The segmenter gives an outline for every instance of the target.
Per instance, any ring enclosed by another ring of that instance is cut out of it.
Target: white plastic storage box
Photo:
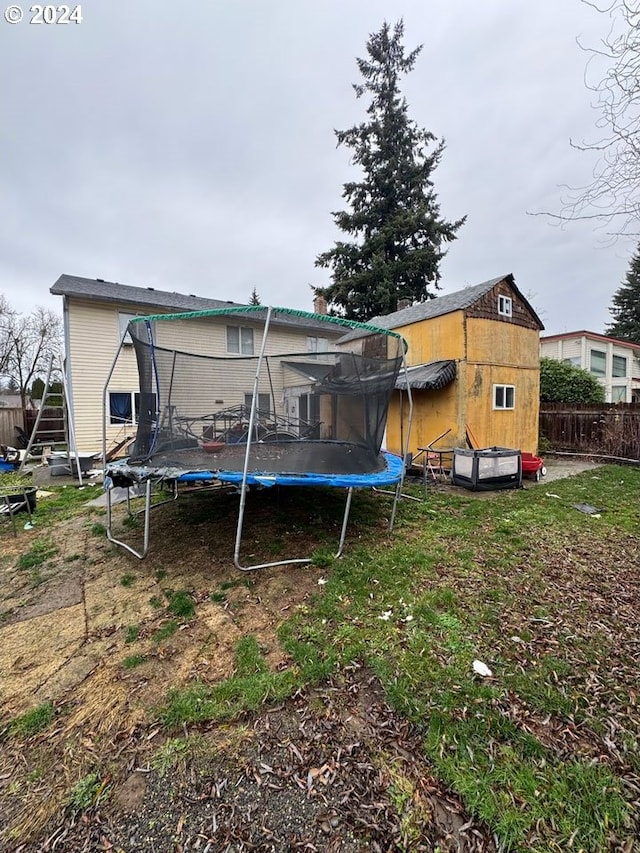
[[[79,463],[81,473],[84,474],[93,468],[95,461],[95,454],[84,454],[72,455],[69,459],[65,453],[58,453],[54,452],[49,456],[47,460],[51,477],[62,476],[77,476]]]
[[[521,450],[497,447],[491,447],[484,449],[469,450],[460,448],[454,448],[452,478],[453,484],[472,490],[494,490],[510,488],[519,488],[522,483],[522,471]]]

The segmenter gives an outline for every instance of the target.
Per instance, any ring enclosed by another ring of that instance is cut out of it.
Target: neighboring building
[[[540,381],[539,358],[539,334],[543,326],[537,314],[516,286],[513,275],[509,274],[459,291],[403,308],[391,314],[369,320],[371,324],[396,331],[407,340],[408,379],[414,404],[410,449],[414,455],[446,432],[436,447],[500,446],[536,452],[538,441],[539,393]],[[391,403],[387,427],[387,448],[401,453],[406,435],[408,416],[407,378],[401,373],[396,386],[398,391]],[[338,344],[352,342],[363,334],[356,332],[344,336]],[[363,338],[362,351],[366,353],[366,338]]]
[[[238,303],[210,299],[92,279],[62,275],[51,288],[51,294],[62,296],[66,361],[65,367],[77,446],[80,453],[94,453],[102,450],[103,393],[107,377],[130,319],[136,316],[238,307]],[[107,450],[114,448],[135,435],[139,396],[138,373],[133,347],[125,340],[109,385],[106,390]],[[235,323],[232,317],[215,318],[213,335],[209,324],[206,332],[196,324],[190,327],[191,336],[184,348],[191,352],[216,353],[234,356],[258,354],[263,317],[257,316],[255,321],[243,319],[241,324]],[[275,323],[270,342],[282,352],[308,353],[312,363],[323,350],[334,349],[333,341],[343,333],[343,327],[317,322],[317,337],[312,323],[292,316]],[[260,408],[273,405],[272,395],[285,395],[291,417],[311,417],[313,402],[301,375],[298,383],[291,382],[286,395],[281,385],[260,387]],[[253,391],[255,365],[248,361],[244,386],[231,388],[217,404],[224,406],[243,405]],[[324,314],[323,306],[318,303],[316,311]],[[194,393],[203,393],[203,389],[194,389]]]
[[[640,345],[585,330],[540,337],[540,356],[575,365],[590,372],[605,388],[605,401],[611,403],[620,403],[640,402]]]
[[[20,394],[11,393],[7,392],[8,393],[0,393],[0,408],[22,408],[22,399]],[[27,405],[31,406],[31,400],[27,397]]]

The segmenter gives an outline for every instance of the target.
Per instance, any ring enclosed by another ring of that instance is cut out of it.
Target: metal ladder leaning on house
[[[65,372],[57,357],[52,355],[49,363],[41,402],[19,470],[23,471],[32,451],[48,448],[54,451],[57,446],[64,448],[64,455],[69,472],[74,474],[74,464],[78,481],[82,486],[82,476],[80,460],[77,451]],[[59,422],[61,417],[64,425],[64,439],[60,438]],[[60,387],[62,391],[52,390],[54,385]]]

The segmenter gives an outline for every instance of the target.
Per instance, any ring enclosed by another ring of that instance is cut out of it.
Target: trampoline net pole
[[[413,411],[413,402],[412,393],[409,380],[408,369],[406,358],[406,348],[403,346],[402,367],[404,371],[407,388],[407,395],[409,407],[406,436],[401,448],[403,462],[401,476],[399,481],[396,486],[392,509],[390,516],[388,528],[389,532],[393,530],[398,503],[402,494],[402,490],[406,471],[406,462],[410,447],[410,442]]]
[[[258,393],[260,375],[265,352],[272,312],[271,306],[269,306],[265,320],[261,347],[256,367],[250,413],[241,487],[239,511],[238,518],[234,551],[234,564],[239,567],[239,559],[246,502],[247,482],[249,465],[257,407]]]

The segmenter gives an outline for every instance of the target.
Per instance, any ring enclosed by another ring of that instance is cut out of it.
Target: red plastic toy
[[[543,459],[531,453],[522,451],[521,455],[522,465],[522,475],[538,481],[546,474],[546,470]]]

